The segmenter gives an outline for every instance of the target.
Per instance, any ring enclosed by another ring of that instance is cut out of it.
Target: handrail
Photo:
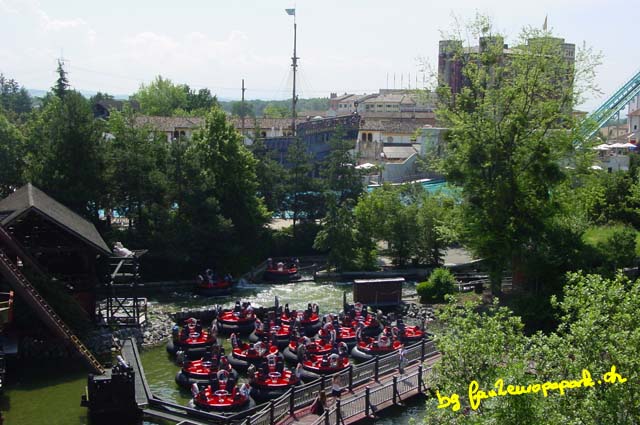
[[[0,248],[0,271],[12,284],[14,288],[31,306],[49,327],[77,350],[95,373],[101,374],[105,371],[100,363],[86,347],[66,325],[53,309],[39,293],[29,282],[19,269]]]

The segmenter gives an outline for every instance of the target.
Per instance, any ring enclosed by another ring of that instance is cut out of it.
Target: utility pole
[[[244,79],[242,79],[242,90],[241,111],[241,133],[243,138],[243,142],[244,144],[245,130],[245,88]]]

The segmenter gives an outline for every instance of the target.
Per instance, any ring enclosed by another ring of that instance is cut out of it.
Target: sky
[[[158,75],[195,88],[208,88],[220,98],[237,99],[241,94],[241,79],[245,79],[247,99],[284,99],[291,95],[291,60],[293,45],[293,17],[286,14],[284,8],[296,8],[299,67],[298,90],[300,97],[326,97],[332,92],[371,93],[387,87],[395,88],[409,88],[422,87],[424,62],[432,69],[437,69],[438,41],[453,28],[455,20],[466,21],[480,13],[491,17],[497,30],[507,35],[507,44],[525,26],[541,27],[546,15],[553,34],[579,46],[586,45],[603,54],[603,63],[597,70],[596,82],[603,93],[591,95],[581,109],[592,110],[640,69],[637,35],[640,9],[628,1],[560,0],[457,0],[439,1],[421,0],[296,0],[188,0],[177,1],[113,0],[101,2],[82,0],[0,0],[0,72],[30,89],[49,89],[56,78],[57,59],[63,57],[72,87],[80,90],[125,95],[131,94]]]

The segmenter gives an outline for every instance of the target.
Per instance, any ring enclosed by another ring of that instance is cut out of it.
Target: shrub
[[[456,280],[452,273],[447,268],[437,268],[432,272],[427,281],[419,283],[416,288],[417,292],[421,299],[421,303],[443,301],[445,295],[454,293]]]

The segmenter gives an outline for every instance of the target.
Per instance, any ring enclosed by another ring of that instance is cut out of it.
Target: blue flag
[[[288,15],[292,15],[295,16],[295,8],[291,9],[285,9],[285,10]]]

